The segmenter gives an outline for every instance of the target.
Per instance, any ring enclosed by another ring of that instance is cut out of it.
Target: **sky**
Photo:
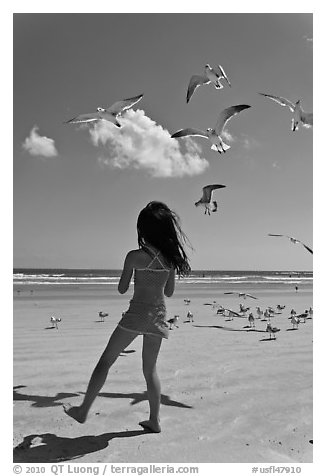
[[[140,210],[151,200],[163,201],[180,216],[182,227],[193,247],[189,253],[192,269],[249,270],[312,270],[312,256],[300,244],[294,245],[286,238],[271,238],[268,232],[293,236],[313,248],[313,130],[303,127],[291,132],[291,111],[258,94],[260,92],[285,97],[294,102],[301,98],[303,110],[313,111],[313,15],[309,13],[249,13],[14,13],[13,22],[13,267],[98,268],[121,268],[127,251],[137,248],[136,220]],[[224,155],[218,155],[204,138],[171,139],[169,135],[180,129],[190,127],[204,130],[215,125],[219,112],[238,103],[252,106],[227,122],[224,139],[231,147]],[[66,124],[73,117],[139,94],[144,95],[141,101],[121,119],[121,130],[105,122],[90,126]],[[192,75],[202,74],[206,63],[214,67],[222,65],[232,84],[217,91],[211,83],[197,88],[190,102],[186,103],[187,86]],[[225,188],[214,193],[219,209],[209,217],[193,205],[201,196],[203,186],[213,183],[224,184]]]

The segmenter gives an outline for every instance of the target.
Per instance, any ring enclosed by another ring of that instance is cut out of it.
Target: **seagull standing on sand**
[[[240,305],[240,313],[245,313],[250,310],[250,307],[245,307],[241,302]]]
[[[190,311],[188,311],[187,314],[188,322],[194,322],[194,320],[193,313]]]
[[[313,254],[313,250],[309,247],[306,245],[301,241],[297,239],[287,235],[277,234],[268,234],[268,236],[279,237],[284,237],[288,238],[291,242],[295,244],[299,243],[303,245],[305,249],[311,253],[312,254]]]
[[[293,330],[294,328],[298,329],[298,324],[300,323],[300,319],[294,315],[293,315],[291,319],[291,323],[293,324]]]
[[[81,114],[65,122],[68,123],[85,123],[96,122],[100,120],[104,120],[108,121],[112,123],[117,127],[121,127],[121,126],[117,119],[125,111],[130,108],[141,100],[144,94],[140,94],[140,95],[130,98],[119,101],[107,108],[97,107],[97,111],[91,113]]]
[[[213,184],[211,185],[207,185],[203,187],[202,192],[203,190],[203,194],[202,196],[195,204],[196,207],[200,206],[204,206],[205,210],[204,214],[207,214],[207,212],[209,216],[211,212],[216,212],[218,207],[217,202],[212,200],[213,192],[214,190],[227,187],[225,185]]]
[[[178,327],[177,323],[179,319],[179,315],[174,315],[174,317],[167,320],[167,321],[169,324],[169,329],[171,330],[174,328],[172,327],[177,327],[178,329],[179,325]]]
[[[204,71],[205,71],[203,75],[193,75],[190,80],[188,87],[187,94],[187,103],[189,102],[197,87],[201,85],[210,83],[214,84],[215,88],[219,89],[223,88],[223,84],[219,81],[224,78],[227,82],[230,87],[231,87],[230,81],[226,75],[224,70],[220,64],[217,70],[213,69],[209,64],[206,64]]]
[[[296,131],[298,128],[300,123],[306,127],[313,127],[313,113],[308,113],[303,110],[300,103],[302,101],[298,100],[295,104],[285,98],[267,94],[259,93],[259,94],[268,98],[276,102],[282,106],[286,106],[293,112],[292,125],[292,131]]]
[[[58,318],[54,316],[51,316],[50,319],[51,325],[52,323],[52,328],[54,328],[54,326],[57,330],[58,328],[58,323],[61,322],[61,318]]]
[[[295,318],[299,319],[299,322],[301,322],[301,318],[305,324],[306,322],[306,320],[308,316],[308,310],[305,310],[305,312],[295,316],[297,317]]]
[[[273,334],[273,338],[275,338],[275,333],[280,331],[280,329],[276,327],[272,327],[271,323],[270,322],[267,324],[266,331],[267,333],[268,331],[270,335],[270,339],[271,339],[271,335]]]
[[[101,311],[98,313],[102,323],[103,322],[104,322],[105,317],[108,317],[109,314]]]
[[[263,314],[263,319],[260,320],[262,321],[269,321],[270,323],[270,315],[267,309],[266,308]]]
[[[255,327],[255,319],[253,313],[250,313],[248,317],[248,319],[250,327],[256,328]]]
[[[257,308],[256,306],[257,315],[257,319],[261,319],[261,317],[263,314],[263,312],[259,306]]]
[[[222,135],[224,127],[229,120],[235,115],[246,109],[250,108],[250,105],[240,104],[242,105],[236,105],[225,109],[220,113],[218,117],[217,122],[214,128],[208,128],[206,132],[201,130],[190,128],[182,129],[178,131],[171,135],[171,138],[177,138],[189,136],[196,136],[203,137],[209,140],[212,144],[211,149],[216,151],[220,153],[225,152],[231,147],[227,144],[222,141]]]
[[[228,309],[224,309],[223,316],[225,317],[225,321],[229,321],[233,320],[233,316],[232,312]]]

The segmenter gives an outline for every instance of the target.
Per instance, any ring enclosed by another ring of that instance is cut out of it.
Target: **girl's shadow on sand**
[[[54,396],[34,395],[21,393],[16,391],[27,387],[24,385],[18,385],[13,387],[13,401],[31,401],[33,407],[44,407],[61,406],[62,404],[61,399],[69,398],[80,395],[77,393],[66,393],[62,392],[58,393]]]
[[[128,438],[146,434],[147,430],[134,430],[128,431],[106,433],[96,436],[85,436],[74,438],[69,438],[59,437],[54,434],[49,433],[41,434],[33,434],[26,436],[22,442],[13,449],[13,461],[23,463],[53,463],[73,460],[81,457],[87,454],[99,451],[109,446],[110,439],[119,438]]]
[[[147,392],[145,391],[142,393],[115,393],[101,392],[97,395],[100,397],[113,398],[126,398],[131,399],[130,405],[134,405],[144,401],[148,400]],[[169,406],[175,406],[181,408],[187,408],[189,409],[193,407],[178,401],[173,400],[167,395],[161,393],[161,404]]]
[[[63,399],[79,396],[86,392],[72,393],[65,393],[61,392],[54,396],[32,395],[16,392],[20,389],[27,387],[23,385],[14,386],[13,397],[13,401],[29,401],[33,402],[31,406],[40,408],[44,407],[61,406]],[[134,405],[146,400],[148,400],[147,392],[145,391],[141,393],[113,393],[103,392],[99,393],[99,397],[114,398],[126,398],[131,399],[130,405]],[[169,406],[174,406],[184,408],[191,408],[193,407],[171,399],[168,395],[162,394],[161,397],[161,404]]]

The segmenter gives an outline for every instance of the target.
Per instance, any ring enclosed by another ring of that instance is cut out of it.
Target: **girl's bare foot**
[[[76,407],[69,405],[71,404],[64,404],[63,407],[65,413],[69,416],[75,420],[80,423],[84,423],[86,420],[86,415],[81,411],[80,407],[74,406]]]
[[[139,425],[143,427],[144,429],[152,432],[159,433],[161,432],[161,427],[158,421],[146,420],[145,421],[139,422]]]

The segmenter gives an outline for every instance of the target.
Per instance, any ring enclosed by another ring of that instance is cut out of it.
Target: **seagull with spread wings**
[[[313,250],[302,242],[302,241],[299,240],[290,236],[281,234],[268,234],[268,236],[279,237],[285,237],[289,239],[293,244],[297,244],[298,243],[302,244],[307,251],[308,251],[312,254],[313,254]]]
[[[297,102],[293,103],[289,100],[285,98],[267,94],[259,93],[259,94],[268,98],[276,102],[281,105],[289,108],[293,114],[292,123],[292,131],[296,131],[298,128],[300,123],[306,127],[313,127],[313,112],[309,113],[304,111],[301,106],[301,102],[299,99]]]
[[[204,206],[205,210],[204,214],[207,214],[207,212],[209,216],[211,212],[216,212],[218,207],[217,202],[212,200],[214,190],[227,187],[225,185],[213,184],[211,185],[207,185],[203,187],[202,192],[203,190],[203,194],[202,196],[195,204],[196,207],[200,206]]]
[[[211,68],[209,64],[205,64],[204,75],[193,75],[190,80],[188,87],[187,94],[187,103],[189,102],[197,87],[202,85],[211,83],[214,84],[216,89],[220,89],[223,88],[223,84],[221,83],[221,79],[225,79],[231,88],[231,84],[224,70],[221,65],[218,65],[218,68],[216,69]]]
[[[224,143],[222,139],[222,135],[224,127],[229,120],[234,116],[244,110],[251,107],[250,105],[241,104],[229,107],[223,110],[219,115],[214,129],[208,127],[207,132],[196,129],[190,128],[182,129],[178,131],[171,135],[171,138],[177,138],[189,136],[196,136],[203,137],[209,140],[212,144],[211,149],[212,149],[220,153],[224,152],[231,147]]]
[[[107,108],[97,107],[97,111],[91,113],[81,114],[65,122],[68,123],[76,124],[81,123],[89,123],[96,122],[100,120],[104,120],[108,121],[112,123],[117,127],[121,127],[121,126],[117,119],[122,113],[130,108],[141,100],[144,94],[140,94],[140,95],[130,98],[119,101]]]

